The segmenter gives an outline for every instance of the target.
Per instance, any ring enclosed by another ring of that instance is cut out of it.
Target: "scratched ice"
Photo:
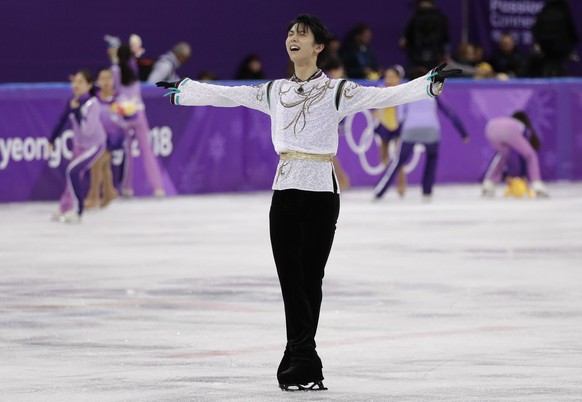
[[[326,273],[322,314],[317,340],[329,392],[283,393],[277,387],[275,373],[285,342],[283,309],[268,239],[269,193],[183,197],[160,200],[137,199],[117,202],[105,210],[86,214],[83,224],[68,226],[47,221],[57,203],[0,204],[0,400],[7,401],[463,401],[582,401],[582,184],[551,184],[551,200],[480,199],[478,186],[437,186],[433,203],[422,204],[418,187],[411,188],[403,201],[392,193],[379,203],[372,203],[370,190],[346,191],[342,196],[342,209],[335,243]]]

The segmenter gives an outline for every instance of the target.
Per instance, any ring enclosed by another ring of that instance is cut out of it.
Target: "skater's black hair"
[[[121,84],[125,86],[130,85],[138,80],[137,76],[130,64],[131,58],[133,57],[129,45],[124,44],[119,47],[117,51],[117,55],[119,60],[119,64],[121,76]]]
[[[511,116],[514,118],[522,122],[530,132],[529,141],[532,147],[538,152],[541,147],[541,142],[533,125],[528,115],[523,111],[517,111]]]
[[[294,20],[290,21],[287,28],[288,33],[296,23],[299,29],[307,29],[314,34],[314,43],[324,45],[324,50],[318,54],[318,66],[320,61],[325,59],[327,55],[327,49],[331,35],[326,26],[315,16],[308,14],[299,14]]]

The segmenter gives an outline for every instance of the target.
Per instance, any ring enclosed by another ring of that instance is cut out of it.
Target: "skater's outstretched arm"
[[[271,82],[255,86],[226,86],[204,83],[192,80],[187,77],[182,80],[177,82],[167,82],[163,81],[155,84],[159,87],[167,88],[170,91],[165,95],[170,96],[171,103],[175,105],[190,106],[207,106],[230,107],[244,106],[249,108],[258,110],[268,114],[269,110],[267,91],[271,86]]]
[[[446,64],[442,64],[425,75],[415,79],[407,83],[395,86],[382,88],[374,87],[364,87],[349,81],[341,88],[340,99],[338,110],[341,116],[346,116],[367,109],[377,109],[389,107],[430,98],[440,95],[443,89],[444,79],[459,75],[462,71],[457,69],[451,70],[444,70]]]

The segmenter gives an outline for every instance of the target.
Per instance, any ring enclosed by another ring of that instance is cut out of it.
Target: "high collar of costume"
[[[297,84],[298,84],[298,88],[296,88],[296,93],[303,95],[305,91],[304,89],[304,85],[305,85],[324,76],[324,74],[321,69],[318,69],[315,73],[310,76],[307,80],[302,80],[293,75],[290,80],[291,81]]]
[[[310,76],[307,80],[302,80],[297,77],[296,77],[295,73],[290,79],[293,83],[294,82],[301,84],[304,84],[312,80],[319,78],[323,75],[323,71],[320,69],[318,69],[315,73]]]

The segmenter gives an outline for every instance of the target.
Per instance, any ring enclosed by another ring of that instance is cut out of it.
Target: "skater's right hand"
[[[181,90],[177,88],[180,83],[180,81],[172,82],[161,81],[156,83],[157,88],[158,87],[162,87],[169,90],[170,91],[165,94],[164,93],[164,97],[170,96],[172,104],[174,104],[174,95],[180,94]]]
[[[454,69],[444,70],[448,63],[443,63],[434,69],[433,69],[430,76],[435,83],[439,82],[443,83],[447,78],[461,76],[463,72],[461,69]]]
[[[166,89],[173,88],[177,88],[179,81],[174,82],[160,81],[155,84],[157,87],[161,87]]]

